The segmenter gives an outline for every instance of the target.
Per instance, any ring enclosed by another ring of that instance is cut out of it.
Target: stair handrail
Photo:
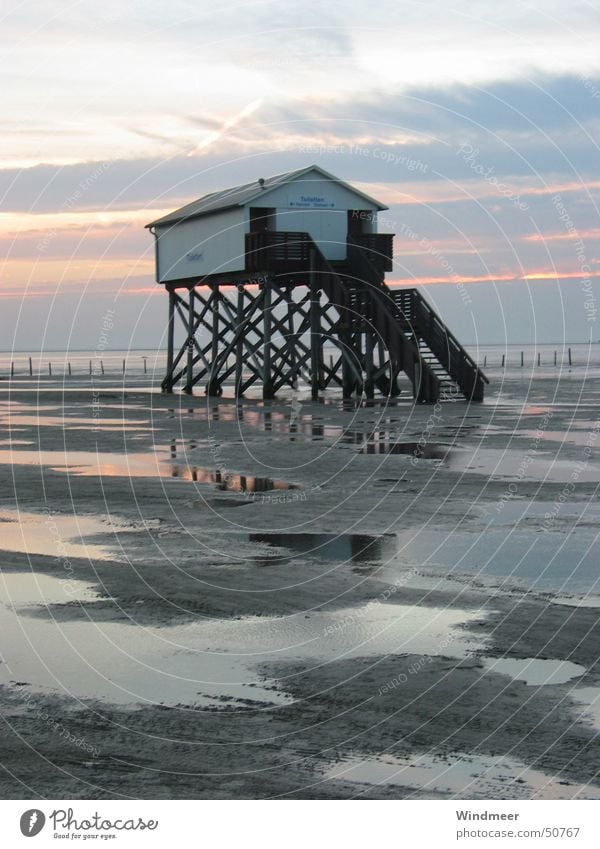
[[[442,321],[423,296],[417,289],[412,289],[413,299],[419,308],[426,311],[430,320],[436,324],[437,328],[448,340],[453,346],[459,354],[460,358],[475,370],[488,385],[489,380],[466,350]]]
[[[401,367],[407,374],[415,389],[415,395],[419,393],[416,386],[426,379],[434,391],[435,398],[439,397],[441,386],[439,378],[422,357],[418,347],[403,333],[396,320],[396,306],[389,290],[385,284],[383,274],[373,265],[360,244],[348,233],[347,242],[348,261],[357,271],[359,276],[351,278],[360,284],[363,291],[367,291],[378,310],[382,312],[385,317],[385,322],[400,343],[400,351]],[[417,374],[417,363],[420,371],[420,378]],[[408,362],[410,369],[405,368]],[[385,338],[389,338],[390,334],[386,334]]]

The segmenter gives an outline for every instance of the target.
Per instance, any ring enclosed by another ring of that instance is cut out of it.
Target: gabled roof
[[[312,171],[316,171],[322,176],[339,184],[376,206],[381,211],[389,208],[349,184],[343,181],[316,165],[312,165],[301,169],[265,178],[262,187],[257,180],[249,183],[208,194],[154,221],[146,226],[148,228],[167,225],[235,207],[243,207],[258,198],[264,197],[267,193]]]

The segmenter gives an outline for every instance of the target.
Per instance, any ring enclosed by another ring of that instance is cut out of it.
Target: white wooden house
[[[159,283],[170,284],[202,279],[221,279],[261,269],[251,255],[249,235],[261,233],[308,233],[328,261],[344,261],[347,255],[347,237],[377,233],[377,212],[388,207],[317,166],[308,167],[209,194],[147,225],[156,238],[156,276]]]

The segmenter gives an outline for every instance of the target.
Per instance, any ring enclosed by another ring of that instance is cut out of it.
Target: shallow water
[[[326,779],[331,780],[339,779],[369,784],[392,785],[472,799],[507,798],[536,799],[568,799],[575,798],[600,799],[600,787],[570,784],[545,774],[509,757],[494,757],[483,754],[459,753],[444,758],[439,755],[425,753],[403,758],[385,754],[378,758],[364,759],[357,756],[339,761],[326,772]]]
[[[215,484],[218,490],[236,492],[263,492],[273,490],[283,490],[300,489],[300,485],[265,477],[224,472],[210,468],[169,461],[166,448],[159,451],[118,453],[86,451],[0,451],[0,463],[47,467],[55,471],[86,477],[172,478],[204,484]]]
[[[505,578],[509,583],[519,583],[545,591],[591,593],[600,586],[596,545],[597,527],[578,527],[576,533],[556,529],[546,532],[536,529],[496,527],[482,528],[481,531],[457,529],[437,530],[433,524],[435,517],[431,525],[416,529],[397,532],[397,555],[405,567],[406,563],[440,570],[446,574],[467,573],[485,577]],[[385,580],[392,580],[394,573],[393,562],[389,562],[385,570]]]
[[[253,533],[248,536],[248,541],[263,543],[282,551],[274,551],[272,555],[257,555],[257,559],[266,564],[294,562],[300,556],[327,562],[342,563],[349,562],[358,563],[384,559],[393,555],[397,548],[396,536],[390,534],[378,536],[359,534],[321,534],[299,533]]]
[[[138,530],[135,526],[107,516],[103,521],[100,517],[81,515],[64,515],[51,512],[35,513],[18,510],[0,510],[0,550],[54,556],[59,561],[67,564],[69,557],[79,557],[102,560],[115,560],[124,559],[120,546],[116,540],[114,547],[84,541],[84,537],[92,537],[99,534],[106,535],[113,531],[123,532]]]
[[[68,587],[66,582],[53,578],[7,573],[0,582],[0,628],[2,632],[4,665],[0,665],[0,683],[27,685],[35,689],[63,693],[82,700],[94,698],[122,704],[141,703],[219,705],[226,699],[243,699],[277,705],[290,701],[284,681],[269,680],[257,669],[264,664],[298,659],[319,665],[340,659],[410,653],[464,657],[482,646],[480,640],[461,627],[482,617],[480,612],[373,603],[329,613],[303,613],[287,617],[249,617],[231,620],[200,618],[188,625],[161,628],[109,622],[47,620],[30,615],[37,605],[45,605],[59,602],[78,601],[92,615],[96,596],[83,584]]]
[[[540,686],[566,683],[583,675],[586,671],[585,667],[569,661],[560,660],[525,658],[527,659],[499,658],[486,658],[483,665],[488,672],[507,676],[516,681],[522,681],[529,686]]]

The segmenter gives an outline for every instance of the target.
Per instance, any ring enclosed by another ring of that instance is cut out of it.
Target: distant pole
[[[14,377],[14,362],[11,362],[11,377]]]
[[[525,366],[524,365],[524,353],[525,352],[521,351],[521,367]]]
[[[558,365],[557,364],[557,353],[558,352],[554,351],[554,366]]]
[[[505,366],[505,354],[503,354],[502,357],[502,368],[506,367]]]
[[[122,371],[123,375],[125,375],[126,365],[126,361],[127,360],[123,359],[122,364]]]
[[[92,360],[90,360],[89,363],[89,374],[92,375]]]
[[[148,357],[144,356],[141,358],[143,359],[144,369],[144,374],[147,374],[147,358]]]
[[[102,359],[100,362],[101,370],[101,374],[104,375],[104,365]]]
[[[484,369],[487,365],[487,355],[485,355],[484,358]]]
[[[538,352],[537,359],[537,364],[539,368],[541,364],[541,356],[540,352]]]
[[[69,378],[72,375],[71,364],[69,361],[68,366],[68,372]]]
[[[52,365],[50,361],[48,364],[49,375],[52,376]]]
[[[32,358],[30,356],[29,359],[29,375],[32,376],[33,374],[32,362]]]
[[[568,358],[569,366],[573,365],[572,364],[572,354],[570,346],[568,349]]]

